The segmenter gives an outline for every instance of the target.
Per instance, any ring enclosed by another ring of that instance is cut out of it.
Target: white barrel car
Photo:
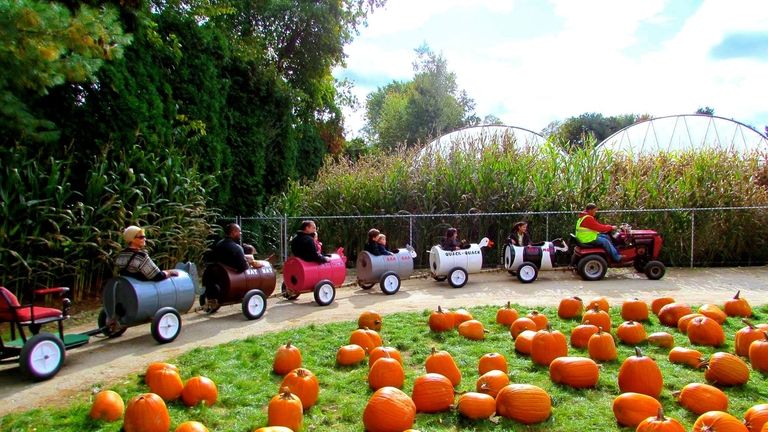
[[[450,285],[454,288],[459,288],[464,286],[468,280],[468,274],[480,272],[482,265],[482,253],[481,248],[491,245],[489,238],[484,238],[478,243],[474,243],[470,244],[469,248],[452,251],[448,251],[444,250],[438,245],[433,246],[429,252],[429,264],[432,277],[438,281],[443,281],[447,279]]]
[[[555,258],[557,252],[568,252],[568,247],[566,242],[559,238],[554,240],[544,242],[540,244],[528,246],[518,246],[508,243],[504,246],[504,266],[511,274],[516,274],[518,279],[524,283],[529,283],[535,281],[538,275],[539,270],[552,270],[557,266]]]

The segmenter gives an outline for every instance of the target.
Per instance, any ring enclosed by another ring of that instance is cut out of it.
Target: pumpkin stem
[[[576,296],[574,296],[573,299],[575,299],[579,301],[583,301],[580,297]]]
[[[303,368],[297,368],[296,371],[296,375],[300,377],[305,377],[309,374],[307,374],[307,370]]]
[[[440,305],[438,305],[437,310],[438,313],[444,313]]]
[[[437,352],[436,348],[433,346],[431,349],[431,355],[435,355]]]
[[[740,290],[738,290],[734,297],[733,298],[733,299],[737,299],[738,301],[740,294]]]
[[[511,309],[511,301],[508,301],[506,305],[507,310],[508,309]]]
[[[674,391],[673,390],[672,395],[675,399],[678,399],[680,394],[683,392],[679,391]]]
[[[747,318],[742,318],[741,321],[746,324],[749,328],[754,330],[755,328],[754,324]]]
[[[550,333],[553,331],[552,328],[551,323],[547,323],[546,328],[547,332],[551,332]]]
[[[290,348],[291,347],[291,343],[293,343],[289,340],[286,344],[285,346],[286,348]]]
[[[280,398],[283,399],[292,399],[293,395],[290,390],[289,387],[282,387],[280,391]]]
[[[657,416],[657,420],[663,422],[665,419],[663,408],[661,405],[658,410]]]
[[[765,332],[764,330],[763,334],[765,337],[767,341],[768,339],[768,332]]]
[[[635,349],[636,356],[641,357],[643,356],[641,351],[639,347],[636,346]]]

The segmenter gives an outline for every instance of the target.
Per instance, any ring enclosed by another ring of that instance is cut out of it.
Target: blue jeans
[[[591,242],[602,247],[610,254],[615,262],[619,262],[621,260],[621,256],[612,242],[609,235],[603,233],[599,233],[597,239]]]

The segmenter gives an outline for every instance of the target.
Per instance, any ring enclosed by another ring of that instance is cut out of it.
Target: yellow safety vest
[[[576,226],[575,233],[577,240],[581,243],[590,243],[596,240],[598,236],[598,232],[589,228],[583,227],[582,228],[581,224],[585,218],[590,215],[586,215],[577,220]]]

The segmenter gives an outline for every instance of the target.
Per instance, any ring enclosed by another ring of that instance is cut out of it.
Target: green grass
[[[362,412],[372,392],[366,384],[367,364],[343,368],[335,366],[335,353],[339,346],[347,344],[349,335],[356,326],[353,321],[321,325],[315,325],[252,337],[213,348],[194,349],[172,361],[179,366],[183,378],[202,375],[212,378],[219,386],[219,401],[212,407],[187,408],[177,401],[168,404],[173,428],[185,420],[199,420],[213,431],[251,431],[266,424],[266,407],[271,397],[276,394],[281,378],[271,372],[272,358],[277,347],[289,340],[301,349],[305,366],[313,371],[321,382],[319,402],[304,414],[304,430],[362,431]],[[553,415],[544,423],[528,427],[506,419],[475,421],[464,419],[455,411],[438,414],[418,414],[414,428],[424,431],[476,431],[499,430],[551,431],[630,430],[616,425],[611,408],[612,401],[618,395],[617,374],[621,361],[633,353],[633,347],[619,345],[619,361],[603,364],[596,389],[578,390],[552,384],[546,368],[534,365],[529,358],[515,353],[513,342],[506,328],[494,323],[497,307],[485,306],[468,310],[491,331],[486,340],[477,342],[466,340],[454,331],[442,334],[430,333],[426,324],[429,311],[418,313],[398,313],[385,316],[382,334],[385,344],[400,349],[406,369],[405,393],[411,393],[414,378],[424,372],[424,362],[432,347],[450,351],[464,375],[458,391],[474,391],[478,360],[484,353],[497,352],[504,354],[509,364],[511,382],[533,384],[544,388],[553,398]],[[111,424],[92,421],[87,416],[90,405],[90,394],[83,394],[79,401],[63,409],[39,409],[0,418],[0,431],[56,430],[61,431],[119,431],[121,422]],[[660,364],[665,381],[661,401],[668,416],[676,418],[690,429],[697,416],[678,406],[671,393],[692,382],[704,382],[703,372],[667,362],[668,349],[645,345],[642,350]],[[741,387],[723,389],[730,399],[729,412],[740,419],[750,406],[768,401],[768,387],[765,376],[753,371],[748,383]],[[126,399],[148,390],[141,375],[132,375],[111,387]],[[727,342],[720,348],[695,347],[707,356],[716,351],[733,352],[733,334],[743,326],[737,319],[729,319],[725,325]],[[687,337],[676,330],[663,327],[654,315],[646,326],[647,332],[667,331],[674,334],[677,346],[690,346]],[[558,320],[555,308],[543,308],[554,328],[568,334],[578,322]],[[754,322],[766,322],[768,306],[755,308]],[[614,328],[622,321],[618,309],[612,309]],[[587,356],[586,351],[571,349],[568,355]],[[529,309],[516,306],[522,316]]]

